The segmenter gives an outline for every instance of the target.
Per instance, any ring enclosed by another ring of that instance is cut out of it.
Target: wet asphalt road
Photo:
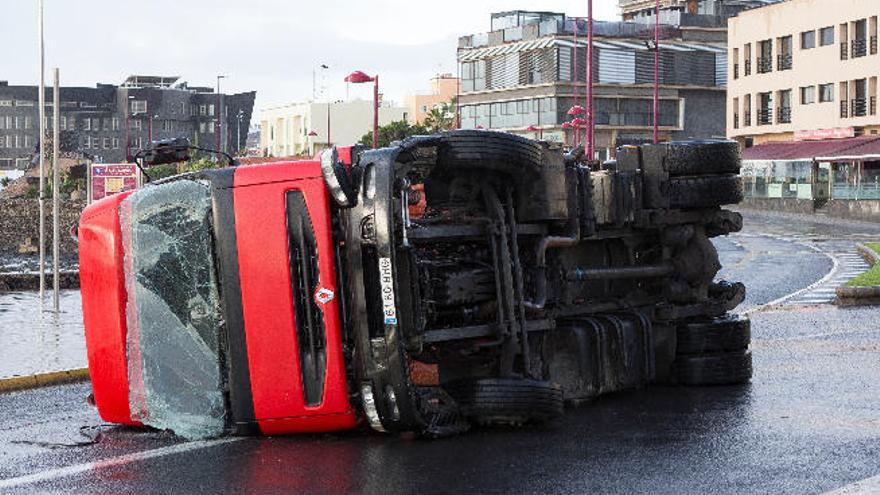
[[[746,232],[718,242],[727,279],[745,281],[751,292],[742,309],[752,309],[755,377],[749,386],[714,388],[656,388],[613,395],[570,411],[554,425],[514,430],[483,430],[441,441],[422,441],[358,432],[336,435],[236,439],[223,444],[186,444],[162,433],[104,426],[85,402],[89,385],[66,386],[0,396],[0,493],[56,492],[61,493],[451,493],[821,493],[880,473],[880,309],[841,309],[826,304],[761,311],[761,306],[820,280],[830,269],[831,259],[802,242],[879,235],[880,226],[849,223],[795,222],[788,218],[749,215]],[[75,446],[100,433],[97,444]],[[165,455],[171,449],[191,449]]]

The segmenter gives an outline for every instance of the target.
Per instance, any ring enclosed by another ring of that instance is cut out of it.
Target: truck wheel
[[[718,206],[740,203],[743,199],[743,189],[740,177],[732,174],[724,175],[670,178],[667,191],[671,208],[710,208]]]
[[[748,348],[751,339],[750,328],[750,321],[747,317],[735,315],[729,315],[706,322],[687,323],[677,328],[677,355],[699,354],[719,352],[741,351]]]
[[[678,384],[689,386],[704,386],[740,384],[748,382],[752,376],[752,355],[750,351],[697,355],[679,355],[673,365],[673,374]]]
[[[524,379],[490,378],[460,380],[444,386],[450,395],[457,401],[464,416],[476,423],[490,425],[517,425],[534,422],[545,422],[561,415],[563,411],[563,394],[560,387],[552,385],[548,382]]]
[[[504,172],[514,175],[536,172],[541,167],[543,150],[540,144],[523,137],[501,132],[464,130],[445,133],[438,147],[438,162],[448,167],[465,168],[480,168]]]
[[[699,140],[695,141],[669,142],[661,145],[666,147],[667,152],[665,161],[666,169],[670,176],[710,175],[721,174],[738,174],[741,167],[739,146],[735,141],[719,140]]]

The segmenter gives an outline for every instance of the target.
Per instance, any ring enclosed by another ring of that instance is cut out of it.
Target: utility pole
[[[60,268],[60,218],[60,162],[59,158],[60,152],[59,134],[60,122],[60,70],[55,67],[54,72],[53,115],[53,158],[52,162],[53,172],[53,266],[53,306],[55,313],[59,312]]]
[[[659,62],[660,46],[659,48],[660,32],[660,0],[656,0],[655,14],[654,47],[655,51],[654,56],[654,82],[653,105],[654,120],[653,125],[653,143],[656,144],[659,142],[659,71],[660,67]]]
[[[217,132],[216,142],[217,146],[216,149],[219,151],[223,151],[221,147],[222,121],[222,99],[220,86],[221,80],[228,76],[222,75],[218,75],[217,78],[216,90],[217,94],[217,125],[215,125],[215,132]]]
[[[588,37],[587,58],[587,107],[586,111],[587,117],[587,144],[586,149],[588,160],[595,160],[595,125],[593,93],[593,75],[594,71],[593,54],[593,0],[588,0],[588,18],[587,33]]]
[[[38,0],[39,59],[39,89],[38,93],[40,146],[39,147],[39,251],[39,296],[42,305],[45,294],[45,177],[45,136],[46,132],[45,111],[45,59],[43,17],[43,0]]]

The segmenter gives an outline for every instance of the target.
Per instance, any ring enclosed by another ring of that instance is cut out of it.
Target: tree
[[[402,120],[389,123],[389,124],[379,127],[378,138],[378,144],[380,148],[389,146],[392,142],[401,140],[414,135],[420,135],[429,134],[428,128],[421,124],[410,125],[406,121]],[[371,130],[360,139],[360,143],[371,147],[373,134]]]
[[[454,97],[450,101],[439,104],[430,109],[424,121],[424,125],[428,129],[430,133],[434,133],[451,130],[457,128],[456,115],[456,101]]]

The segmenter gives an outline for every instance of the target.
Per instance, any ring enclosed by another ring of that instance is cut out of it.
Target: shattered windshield
[[[185,438],[204,438],[222,434],[224,425],[224,407],[219,359],[219,329],[221,322],[211,227],[211,194],[208,181],[181,180],[142,189],[125,200],[120,211],[125,257],[125,274],[128,302],[126,311],[128,331],[127,345],[131,417],[151,427],[171,430]]]

